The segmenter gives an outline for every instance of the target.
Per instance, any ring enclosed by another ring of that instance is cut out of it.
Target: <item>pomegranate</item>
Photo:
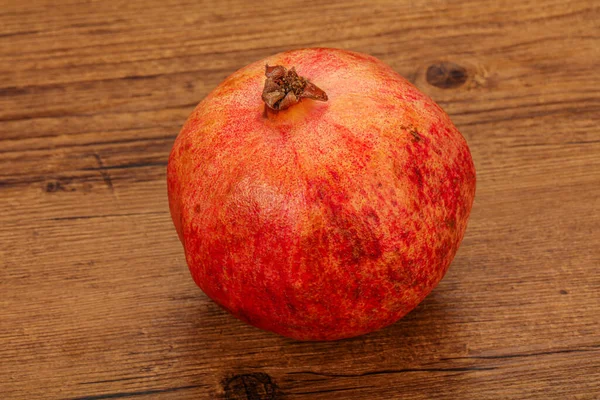
[[[300,340],[331,340],[358,336],[390,325],[416,307],[444,277],[464,235],[475,192],[475,170],[467,143],[442,108],[382,62],[371,56],[337,49],[311,48],[281,53],[246,66],[227,78],[196,107],[176,139],[169,159],[167,175],[170,211],[192,275],[198,286],[213,300],[236,317],[259,328]]]

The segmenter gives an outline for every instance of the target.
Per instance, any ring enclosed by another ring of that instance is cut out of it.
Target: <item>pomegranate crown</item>
[[[265,74],[267,78],[265,84],[262,95],[262,99],[269,108],[276,111],[284,110],[299,102],[304,98],[320,101],[327,101],[328,98],[326,93],[308,80],[298,75],[294,67],[289,70],[282,65],[270,66],[267,63]]]

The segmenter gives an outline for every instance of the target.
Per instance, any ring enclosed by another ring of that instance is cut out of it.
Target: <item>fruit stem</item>
[[[298,75],[294,67],[288,70],[281,65],[271,66],[267,64],[265,74],[267,78],[265,84],[262,95],[262,99],[268,108],[275,111],[280,111],[288,108],[300,102],[303,98],[307,98],[319,101],[327,101],[328,98],[326,93],[308,80]]]

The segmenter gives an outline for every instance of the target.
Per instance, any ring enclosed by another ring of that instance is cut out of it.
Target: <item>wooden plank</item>
[[[600,7],[588,1],[429,1],[321,2],[281,1],[277,3],[232,2],[34,0],[0,6],[0,389],[0,397],[10,399],[106,399],[110,398],[239,399],[497,399],[595,399],[600,397],[600,231],[600,112],[599,33]],[[393,326],[367,336],[331,343],[302,343],[259,331],[234,319],[209,300],[191,281],[169,214],[166,196],[165,167],[173,140],[194,106],[227,75],[250,62],[282,50],[307,46],[334,46],[370,53],[384,60],[436,100],[447,111],[469,142],[478,172],[477,197],[465,240],[446,278],[418,308]],[[457,70],[453,82],[444,78],[448,69]]]

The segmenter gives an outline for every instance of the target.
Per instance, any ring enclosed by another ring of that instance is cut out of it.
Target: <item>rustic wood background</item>
[[[101,399],[126,398],[262,400],[290,399],[600,399],[600,4],[595,0],[409,1],[247,1],[131,0],[107,1],[1,0],[0,15],[0,399]],[[445,280],[416,310],[390,328],[363,337],[331,343],[300,343],[246,326],[219,309],[193,284],[168,212],[164,166],[174,139],[192,108],[227,75],[250,62],[286,49],[313,46],[339,47],[369,53],[381,58],[441,104],[468,140],[478,171],[477,195],[466,238]]]

